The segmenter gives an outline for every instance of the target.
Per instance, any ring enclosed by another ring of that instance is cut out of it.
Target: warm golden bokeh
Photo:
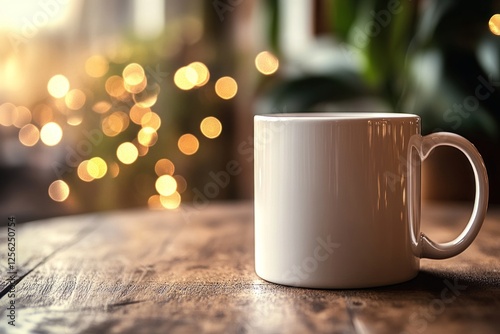
[[[47,88],[50,95],[54,97],[55,98],[61,98],[65,96],[68,92],[70,88],[70,84],[68,80],[64,75],[59,74],[54,76],[53,76],[48,82]]]
[[[177,184],[177,192],[179,192],[181,194],[185,191],[187,190],[187,182],[183,176],[179,175],[175,175],[174,178],[176,180]]]
[[[5,103],[1,105],[0,106],[0,125],[7,126],[12,126],[16,120],[18,112],[17,108],[14,104],[10,103]]]
[[[105,135],[109,137],[113,137],[119,134],[128,128],[129,124],[129,118],[127,114],[121,111],[116,111],[111,114],[103,119],[101,124],[102,130]]]
[[[489,28],[491,32],[495,35],[500,35],[500,14],[496,14],[492,16],[489,21]]]
[[[130,86],[135,86],[140,84],[146,79],[145,72],[142,66],[136,63],[131,63],[125,67],[122,73],[123,78],[126,84]]]
[[[154,210],[160,210],[164,209],[160,200],[160,195],[156,194],[151,196],[148,198],[148,208]]]
[[[147,79],[144,70],[142,66],[136,63],[131,63],[125,67],[122,73],[124,81],[124,86],[126,90],[130,93],[135,94],[141,93],[147,86]]]
[[[33,146],[39,141],[40,137],[40,133],[38,129],[35,125],[31,124],[26,125],[20,129],[18,136],[21,143],[25,146],[29,147]]]
[[[86,101],[86,96],[83,91],[82,91],[78,89],[73,89],[66,94],[65,99],[65,103],[68,108],[72,110],[77,110],[83,107]]]
[[[31,122],[32,118],[32,116],[31,111],[27,108],[23,106],[19,106],[16,108],[17,112],[16,118],[13,122],[13,125],[18,128],[21,128]]]
[[[100,101],[96,103],[95,103],[92,108],[93,111],[99,114],[103,114],[108,112],[111,108],[111,103],[107,101]]]
[[[151,127],[148,126],[143,128],[138,132],[137,138],[139,143],[144,146],[149,147],[153,146],[156,142],[158,139],[158,135],[155,129]]]
[[[105,89],[108,94],[113,97],[120,99],[122,99],[124,95],[128,94],[124,86],[124,82],[121,76],[113,75],[106,80],[105,85]]]
[[[161,195],[160,198],[161,205],[166,209],[170,209],[171,210],[175,209],[179,207],[181,202],[181,197],[179,193],[178,192],[174,192],[173,194],[166,196]]]
[[[155,187],[158,193],[163,196],[168,196],[173,194],[177,189],[177,183],[175,179],[170,175],[166,174],[166,175],[159,176],[155,183]]]
[[[67,183],[62,180],[57,180],[53,182],[52,182],[49,187],[48,189],[48,193],[51,199],[58,202],[62,202],[66,200],[68,197],[70,193],[70,189]]]
[[[129,142],[127,142],[120,144],[120,145],[117,149],[117,157],[122,163],[127,164],[131,164],[136,161],[138,157],[138,153],[139,153],[137,148],[133,143]]]
[[[173,175],[175,171],[175,167],[173,163],[168,159],[164,158],[166,159],[161,159],[156,162],[155,167],[155,172],[157,176],[168,175]]]
[[[160,128],[161,124],[161,119],[159,115],[153,112],[151,112],[144,114],[141,118],[141,126],[144,127],[148,127],[152,128],[157,131]]]
[[[211,116],[204,118],[200,124],[200,129],[203,135],[211,139],[216,138],[221,134],[222,130],[222,125],[220,121],[215,117]]]
[[[174,82],[176,86],[180,89],[185,90],[189,90],[195,87],[197,82],[198,82],[198,75],[197,71],[189,66],[185,66],[178,69],[174,75]]]
[[[270,52],[268,51],[263,51],[256,56],[255,61],[255,65],[258,71],[263,74],[266,75],[270,75],[274,73],[278,70],[279,66],[279,62],[277,57]]]
[[[232,98],[237,94],[238,86],[235,80],[229,76],[225,76],[218,79],[215,85],[215,91],[218,96],[223,99],[227,100]]]
[[[149,147],[147,146],[145,146],[139,143],[137,139],[135,139],[134,138],[133,143],[136,147],[138,151],[138,156],[142,157],[147,155],[149,152]]]
[[[108,60],[104,57],[100,55],[94,55],[90,57],[86,60],[85,66],[85,70],[86,72],[90,77],[99,78],[103,76],[108,72],[109,66]]]
[[[141,125],[141,121],[143,116],[146,114],[151,112],[151,110],[148,106],[148,108],[143,108],[135,104],[131,107],[129,114],[130,115],[130,119],[136,124]]]
[[[181,136],[178,141],[178,147],[181,152],[186,155],[192,155],[196,153],[198,151],[199,147],[199,142],[197,138],[193,135],[188,133]]]
[[[105,176],[107,172],[107,165],[105,161],[102,158],[98,157],[92,157],[88,162],[86,168],[87,166],[87,171],[89,175],[95,179],[99,179]]]
[[[196,81],[194,75],[192,75],[192,78],[188,78],[189,81],[195,85],[193,86],[199,87],[203,86],[209,81],[210,75],[209,71],[206,65],[200,62],[194,62],[190,64],[189,63],[188,68],[194,70],[196,74]]]
[[[63,135],[63,132],[61,128],[57,123],[53,122],[49,122],[43,126],[40,132],[40,136],[41,140],[45,145],[50,146],[54,146],[58,144],[61,140]]]
[[[149,85],[148,84],[144,90],[139,93],[135,94],[133,94],[133,101],[139,106],[143,108],[151,107],[157,102],[158,96],[160,92],[160,87],[158,84],[154,83]]]
[[[84,160],[78,165],[77,172],[78,177],[83,181],[88,182],[90,182],[94,180],[94,178],[89,174],[88,170],[88,166],[89,160]]]
[[[124,86],[127,91],[132,94],[138,94],[144,91],[144,90],[147,86],[147,80],[145,76],[144,79],[141,83],[140,83],[136,85],[130,85],[126,83],[128,82],[124,82]]]
[[[83,114],[80,112],[74,114],[68,115],[66,123],[72,126],[76,126],[81,124],[83,120]]]
[[[38,104],[33,110],[32,117],[34,122],[38,124],[40,127],[50,122],[54,119],[54,113],[51,107],[45,104]]]
[[[108,167],[109,173],[109,174],[112,178],[116,178],[119,175],[120,169],[119,165],[115,162],[111,162],[110,164],[109,162],[109,169]]]

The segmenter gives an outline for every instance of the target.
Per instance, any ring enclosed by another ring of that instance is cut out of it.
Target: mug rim
[[[272,120],[290,120],[294,121],[305,120],[313,120],[317,121],[322,120],[362,120],[401,119],[418,119],[421,117],[415,114],[405,113],[377,112],[303,112],[296,113],[287,113],[265,114],[259,114],[254,116],[255,120],[261,119]]]

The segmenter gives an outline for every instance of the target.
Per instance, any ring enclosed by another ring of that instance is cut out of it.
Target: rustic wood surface
[[[16,226],[17,282],[14,299],[7,293],[11,288],[7,281],[7,226],[0,233],[0,264],[2,271],[0,310],[0,333],[299,333],[500,333],[500,209],[490,209],[486,222],[475,243],[461,255],[451,259],[440,261],[423,260],[421,273],[410,282],[386,287],[360,290],[319,290],[284,287],[263,281],[255,275],[253,267],[253,212],[252,203],[215,204],[203,209],[187,207],[174,211],[134,210],[55,218]],[[427,205],[423,211],[423,229],[436,239],[446,240],[463,226],[470,211],[469,206],[455,205]],[[15,300],[16,314],[15,327],[8,324],[9,302]]]

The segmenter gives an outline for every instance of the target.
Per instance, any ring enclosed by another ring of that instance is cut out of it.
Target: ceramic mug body
[[[431,140],[426,144],[420,141],[420,117],[408,114],[342,113],[255,115],[255,267],[257,275],[266,280],[286,285],[319,288],[357,288],[393,284],[411,279],[418,274],[420,257],[449,257],[437,250],[437,256],[424,254],[430,246],[422,244],[419,226],[420,198],[420,162],[424,159],[423,152],[436,146],[449,144]],[[485,215],[476,218],[477,222],[470,222],[471,228],[467,242],[472,241]],[[483,190],[480,206],[487,204],[487,188]]]

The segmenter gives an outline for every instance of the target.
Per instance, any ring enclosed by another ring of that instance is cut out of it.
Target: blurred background
[[[485,160],[490,177],[491,203],[500,201],[499,111],[500,99],[500,1],[406,0],[224,0],[202,1],[163,0],[28,0],[16,2],[0,0],[0,212],[2,216],[15,215],[19,221],[84,212],[139,207],[175,211],[182,202],[201,208],[214,200],[251,199],[253,194],[253,115],[257,113],[312,111],[374,111],[415,113],[422,116],[424,134],[439,131],[451,131],[466,137],[476,145]],[[452,149],[440,148],[424,163],[423,192],[427,200],[470,200],[473,196],[473,178],[466,159]]]

